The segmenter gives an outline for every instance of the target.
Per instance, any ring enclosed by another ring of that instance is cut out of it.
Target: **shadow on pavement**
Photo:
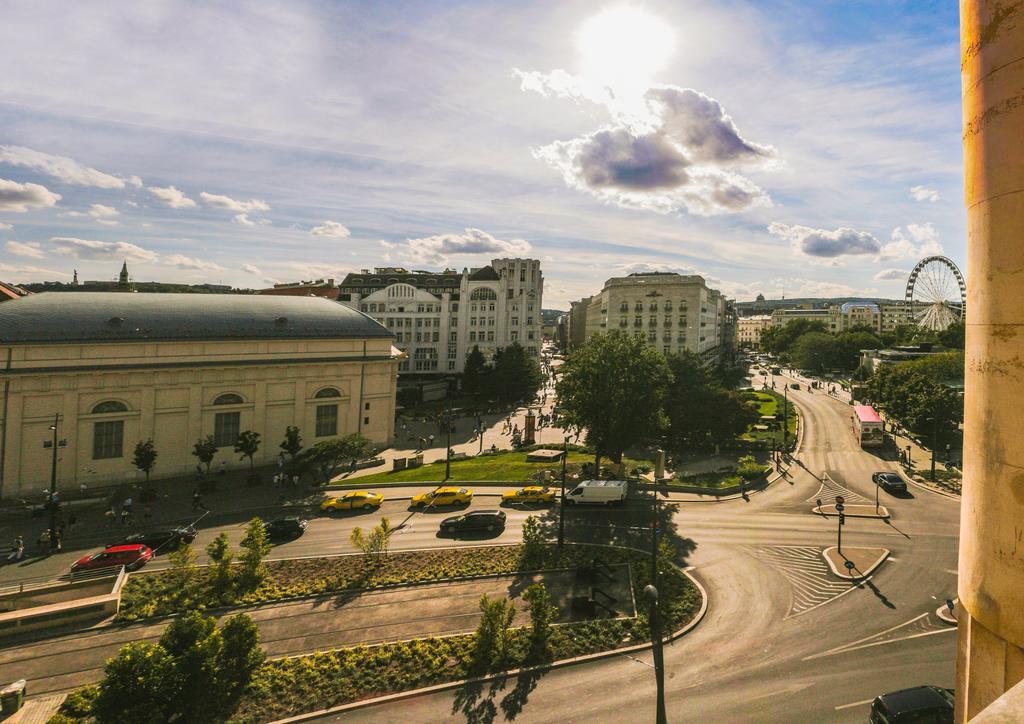
[[[470,681],[456,690],[452,708],[452,715],[462,714],[468,724],[489,724],[497,718],[499,708],[504,719],[510,721],[515,719],[523,710],[532,692],[541,678],[551,669],[547,665],[520,672],[513,677],[502,675],[490,682]],[[511,690],[503,696],[496,706],[495,700],[505,689],[509,681],[514,678],[515,683]]]

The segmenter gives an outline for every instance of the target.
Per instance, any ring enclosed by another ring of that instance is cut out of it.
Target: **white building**
[[[760,346],[761,333],[766,329],[772,326],[772,315],[752,315],[754,316],[738,317],[736,324],[737,345],[742,348],[756,348]]]
[[[542,337],[542,304],[543,278],[538,259],[494,259],[489,266],[458,271],[447,269],[441,272],[411,271],[401,268],[384,267],[348,274],[341,283],[337,301],[371,316],[395,334],[395,345],[408,355],[399,365],[399,373],[448,374],[462,372],[467,354],[477,345],[488,359],[499,349],[518,341],[534,357],[539,357]]]
[[[618,330],[644,338],[649,345],[667,354],[686,350],[700,354],[704,358],[717,360],[732,347],[733,326],[728,323],[726,300],[719,291],[709,288],[701,276],[663,272],[633,274],[607,280],[602,291],[590,298],[585,314],[586,336]]]

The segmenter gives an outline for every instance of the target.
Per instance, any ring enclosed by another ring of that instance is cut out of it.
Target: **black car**
[[[907,486],[905,482],[897,473],[891,472],[877,472],[872,475],[872,479],[875,484],[890,492],[907,492]]]
[[[289,516],[273,520],[265,524],[265,528],[268,536],[271,540],[279,540],[296,538],[302,535],[308,525],[308,520],[302,518],[298,516]]]
[[[900,724],[912,722],[916,724],[923,722],[938,724],[952,724],[954,707],[954,690],[925,685],[901,690],[884,694],[873,699],[869,721],[873,724]]]
[[[444,519],[441,523],[440,528],[443,533],[452,534],[473,531],[492,531],[505,528],[506,514],[499,510],[479,510]]]
[[[119,542],[111,545],[144,545],[150,548],[157,554],[177,549],[183,544],[192,543],[196,537],[197,531],[193,526],[182,526],[177,528],[155,530],[135,533],[126,537]]]

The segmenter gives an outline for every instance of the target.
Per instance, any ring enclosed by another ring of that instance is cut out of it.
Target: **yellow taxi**
[[[321,510],[327,512],[361,509],[366,510],[379,507],[384,500],[384,496],[370,491],[361,490],[357,491],[351,491],[339,496],[332,496],[325,499],[320,505]]]
[[[502,501],[509,503],[549,503],[554,501],[555,496],[555,492],[548,487],[536,486],[528,486],[517,490],[508,491],[502,494]]]
[[[432,491],[413,496],[411,502],[411,507],[420,507],[450,505],[467,505],[472,501],[473,491],[463,487],[445,486]]]

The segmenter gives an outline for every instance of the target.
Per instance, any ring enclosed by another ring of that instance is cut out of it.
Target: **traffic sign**
[[[839,525],[845,525],[845,514],[841,513],[839,515]]]
[[[836,505],[839,506],[844,504],[845,500],[843,496],[838,494],[835,498]]]
[[[851,561],[847,560],[844,565],[847,569],[848,570],[852,570],[855,566],[855,564]]]
[[[845,510],[845,506],[842,502],[838,502],[835,507],[836,507],[837,512],[841,512]]]

